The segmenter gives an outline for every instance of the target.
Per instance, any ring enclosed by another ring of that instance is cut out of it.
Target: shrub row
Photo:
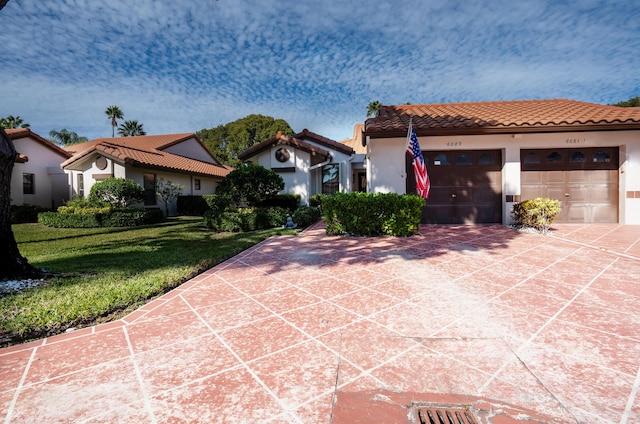
[[[161,209],[127,208],[109,210],[106,212],[98,212],[91,210],[82,211],[78,210],[73,213],[57,212],[45,212],[38,214],[38,222],[49,227],[70,228],[120,227],[124,227],[151,224],[162,222],[164,218]]]
[[[293,214],[298,208],[300,206],[301,196],[297,194],[279,194],[266,199],[259,202],[256,206],[263,207],[280,207],[288,210],[290,214]]]
[[[201,196],[178,196],[177,201],[177,212],[179,215],[194,216],[204,216],[204,214],[207,210],[209,208],[205,199]]]
[[[316,222],[320,219],[321,215],[320,209],[318,207],[310,206],[301,206],[296,210],[292,216],[293,222],[302,228],[307,227]]]
[[[279,207],[245,207],[247,208],[229,209],[211,209],[205,212],[205,226],[216,231],[234,232],[247,231],[251,231],[282,226],[285,224],[288,213],[286,209]]]
[[[11,224],[29,223],[33,223],[37,222],[38,218],[38,214],[44,212],[51,210],[40,206],[24,204],[25,205],[11,205],[10,209],[11,219]]]
[[[425,205],[425,198],[410,194],[401,195],[393,193],[355,193],[337,193],[322,198],[322,208],[325,221],[327,234],[346,234],[364,236],[389,235],[396,236],[407,236],[418,233],[422,210]]]

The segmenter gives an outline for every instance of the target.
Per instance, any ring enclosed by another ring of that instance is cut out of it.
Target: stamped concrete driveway
[[[407,238],[326,237],[320,225],[295,237],[274,237],[204,273],[119,321],[0,350],[0,410],[5,423],[42,422],[105,422],[354,423],[361,422],[392,423],[429,422],[430,417],[448,413],[460,422],[639,423],[640,411],[640,227],[612,225],[559,225],[547,237],[495,226],[423,226],[418,236]]]

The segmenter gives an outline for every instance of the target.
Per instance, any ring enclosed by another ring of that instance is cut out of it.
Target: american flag
[[[412,125],[410,123],[409,130],[409,142],[407,146],[407,151],[413,159],[413,165],[416,181],[417,194],[426,199],[429,199],[430,186],[430,182],[426,166],[420,147],[417,137]]]

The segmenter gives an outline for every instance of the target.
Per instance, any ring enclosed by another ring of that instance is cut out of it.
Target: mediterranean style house
[[[361,142],[359,148],[362,153],[357,153],[353,146],[357,147],[354,141],[360,135],[356,134],[350,143],[339,143],[305,129],[293,136],[286,136],[280,132],[275,136],[259,143],[240,153],[237,157],[244,162],[263,166],[274,171],[284,178],[285,188],[282,193],[301,195],[301,204],[308,204],[310,197],[316,194],[329,194],[341,191],[366,191],[366,172],[364,151]],[[356,126],[356,133],[361,134],[362,127]]]
[[[33,205],[52,209],[62,205],[69,199],[69,191],[67,177],[59,164],[72,156],[72,155],[27,128],[18,129],[6,129],[5,131],[12,141],[18,154],[12,171],[11,186],[11,204],[20,206],[25,205]]]
[[[144,187],[147,194],[144,205],[148,207],[159,206],[155,191],[156,183],[160,179],[184,186],[182,195],[201,195],[214,193],[218,182],[232,170],[219,162],[193,133],[173,134],[95,139],[84,143],[67,146],[67,151],[72,155],[60,165],[69,176],[68,185],[71,191],[71,198],[84,197],[90,192],[91,186],[97,182],[110,177],[131,179]],[[169,214],[173,216],[176,212],[175,201],[169,207]]]
[[[367,192],[415,193],[415,179],[406,149],[408,128],[411,123],[418,137],[431,182],[431,193],[423,213],[423,223],[510,223],[512,206],[516,202],[537,197],[547,197],[560,200],[562,211],[554,222],[573,223],[607,223],[640,224],[640,108],[624,108],[567,100],[530,100],[469,103],[381,106],[378,115],[365,121],[363,144],[366,148]]]

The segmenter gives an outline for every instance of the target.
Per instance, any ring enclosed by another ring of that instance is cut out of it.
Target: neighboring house
[[[164,207],[156,196],[155,192],[156,182],[160,179],[185,186],[182,195],[201,195],[214,193],[218,182],[232,170],[219,162],[193,133],[124,137],[98,139],[65,147],[74,155],[60,165],[69,176],[72,197],[84,197],[88,195],[93,184],[110,177],[131,179],[144,187],[147,194],[144,204],[147,207]],[[174,201],[169,207],[169,215],[176,215],[176,205]]]
[[[366,191],[366,170],[364,160],[364,154],[358,154],[347,144],[334,141],[304,129],[303,131],[293,136],[285,136],[280,132],[275,136],[253,146],[238,155],[239,159],[246,163],[261,165],[276,172],[284,178],[285,188],[282,193],[297,194],[301,196],[301,204],[308,204],[310,196],[321,193],[329,194],[341,191]]]
[[[18,154],[12,171],[11,188],[11,205],[34,205],[53,209],[64,204],[69,198],[69,190],[67,177],[59,164],[67,159],[72,155],[59,147],[27,128],[5,130],[13,142]]]
[[[415,193],[415,181],[411,164],[405,152],[407,144],[407,131],[410,121],[415,129],[424,155],[431,183],[431,194],[423,214],[423,223],[510,223],[512,206],[516,202],[541,196],[560,200],[562,212],[554,222],[575,223],[609,223],[640,224],[640,108],[625,108],[565,100],[534,100],[447,104],[381,106],[377,117],[365,121],[364,139],[367,150],[367,169],[369,192]]]

